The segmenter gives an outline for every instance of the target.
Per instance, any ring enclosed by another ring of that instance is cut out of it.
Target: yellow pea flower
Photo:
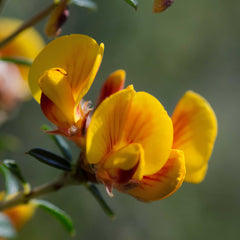
[[[30,95],[26,80],[28,75],[29,67],[22,65],[17,65],[13,63],[2,61],[0,59],[0,122],[4,120],[4,116],[8,114],[8,112],[14,108],[18,102],[24,100]],[[29,59],[34,59],[39,52],[44,46],[44,42],[40,35],[32,28],[30,28],[17,36],[16,38],[0,49],[0,57],[23,57]],[[0,41],[4,39],[14,32],[22,23],[22,21],[15,19],[4,18],[0,18]]]
[[[200,182],[205,176],[208,160],[211,154],[215,139],[217,130],[217,125],[215,115],[209,104],[200,96],[192,92],[187,92],[178,104],[171,119],[159,101],[151,95],[144,92],[135,92],[131,86],[126,89],[118,92],[112,95],[101,103],[94,113],[87,131],[86,148],[86,152],[87,162],[92,165],[98,180],[105,184],[107,190],[111,195],[112,186],[120,191],[131,195],[140,200],[148,202],[149,201],[159,200],[168,196],[175,192],[181,185],[184,180],[191,182]]]
[[[0,49],[0,57],[22,57],[32,59],[34,59],[40,51],[44,46],[45,45],[43,40],[39,33],[35,30],[32,28],[30,28],[19,34],[16,38]],[[0,18],[0,40],[2,40],[7,37],[11,34],[22,24],[21,20],[6,18]],[[21,74],[22,78],[27,82],[29,67],[21,65],[17,66]]]
[[[35,211],[36,206],[33,204],[29,203],[29,204],[20,205],[3,211],[3,213],[7,215],[13,224],[16,229],[18,230],[23,227],[24,224],[29,220],[30,220],[33,215]]]
[[[54,133],[57,134],[62,134],[70,138],[81,146],[83,141],[82,136],[88,115],[91,109],[89,107],[87,102],[84,103],[82,99],[89,89],[96,75],[102,60],[104,48],[103,42],[99,46],[95,40],[85,35],[74,34],[72,35],[60,37],[49,43],[37,57],[33,63],[29,75],[29,86],[34,97],[41,105],[42,110],[45,115],[51,122],[55,124],[58,128]]]
[[[24,204],[13,207],[3,211],[2,213],[6,215],[8,217],[12,224],[18,232],[29,220],[30,220],[35,212],[36,206],[36,205],[29,203],[28,204]],[[2,191],[0,194],[0,200],[3,198],[4,194]],[[1,238],[1,236],[0,235],[0,239],[3,239],[5,238]]]

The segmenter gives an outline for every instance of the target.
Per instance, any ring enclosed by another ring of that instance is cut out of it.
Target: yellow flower
[[[32,217],[35,211],[36,207],[36,205],[29,203],[28,204],[24,204],[13,207],[3,211],[2,213],[6,215],[9,219],[17,231],[19,231]],[[4,194],[2,191],[0,194],[0,201],[1,201],[4,195]],[[1,237],[0,235],[0,239],[2,239]]]
[[[93,166],[97,179],[105,184],[107,190],[111,195],[112,187],[129,194],[143,201],[150,201],[159,200],[168,196],[175,192],[181,185],[184,179],[187,181],[196,183],[201,181],[205,175],[209,158],[211,154],[217,131],[217,125],[215,115],[209,104],[200,96],[192,92],[187,92],[178,104],[171,119],[159,101],[151,95],[144,92],[135,92],[131,86],[126,89],[118,92],[112,95],[101,103],[94,113],[87,131],[86,148],[86,152],[87,162]]]
[[[18,65],[12,63],[6,62],[0,60],[0,122],[4,120],[3,114],[8,112],[14,108],[18,102],[24,99],[29,96],[29,92],[26,80],[28,75],[29,68],[28,66]],[[34,29],[30,28],[17,36],[16,38],[0,49],[0,57],[23,57],[28,59],[32,59],[36,57],[36,56],[43,47],[44,43],[41,37]],[[0,41],[7,37],[12,33],[23,23],[19,20],[14,19],[0,18]]]
[[[7,45],[0,49],[0,57],[22,57],[32,59],[34,59],[40,51],[44,46],[44,42],[41,36],[33,28],[29,28],[20,34],[13,40],[7,44]],[[0,18],[0,40],[2,40],[7,37],[17,29],[22,23],[22,21],[16,19]],[[20,65],[18,65],[19,70],[24,80],[27,80],[28,76],[29,67]]]
[[[104,48],[103,42],[99,46],[95,40],[87,36],[78,34],[68,36],[64,36],[56,39],[46,46],[40,54],[36,58],[30,70],[29,77],[29,86],[34,97],[41,105],[42,110],[46,117],[59,128],[54,133],[64,134],[69,137],[80,145],[82,145],[81,140],[82,133],[90,110],[88,103],[84,103],[82,99],[89,89],[96,75],[102,60]]]
[[[35,211],[36,206],[33,204],[29,203],[29,204],[20,205],[9,209],[2,212],[7,215],[16,229],[18,230],[23,227],[23,226],[26,222],[30,220],[33,215]]]

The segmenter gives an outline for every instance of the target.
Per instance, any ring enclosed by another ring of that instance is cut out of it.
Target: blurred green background
[[[175,194],[166,199],[148,204],[139,202],[133,198],[115,191],[112,199],[108,197],[103,188],[101,190],[105,198],[116,213],[116,219],[112,221],[108,219],[90,194],[81,187],[73,187],[45,197],[64,209],[72,216],[77,232],[75,237],[71,238],[54,219],[44,212],[38,209],[33,220],[26,225],[19,235],[20,240],[80,239],[89,240],[93,239],[116,240],[159,240],[216,239],[220,240],[231,239],[238,239],[240,235],[239,221],[240,211],[240,163],[237,151],[239,147],[239,136],[240,70],[240,30],[239,17],[240,2],[236,0],[231,1],[217,0],[203,0],[199,1],[187,0],[176,1],[168,10],[161,14],[152,14],[152,1],[139,0],[139,8],[136,12],[122,0],[98,0],[98,12],[89,12],[84,8],[71,7],[69,18],[61,34],[80,33],[86,34],[105,44],[105,51],[102,65],[93,85],[85,99],[95,99],[102,83],[109,73],[120,68],[125,69],[127,73],[127,84],[134,84],[136,91],[146,91],[157,97],[171,114],[175,105],[185,91],[191,89],[203,95],[211,104],[217,115],[219,127],[218,138],[209,164],[209,168],[205,181],[199,185],[184,184]],[[59,171],[43,165],[23,153],[34,147],[44,147],[57,152],[56,148],[49,138],[40,131],[40,126],[47,121],[42,114],[38,104],[33,100],[22,105],[17,114],[1,127],[1,132],[15,135],[22,141],[16,152],[8,153],[3,156],[17,160],[28,180],[35,186],[53,179],[59,175]],[[25,20],[51,2],[46,0],[9,0],[2,14],[4,16],[19,18]],[[43,34],[44,21],[35,27]],[[73,153],[77,157],[78,149],[72,144]]]

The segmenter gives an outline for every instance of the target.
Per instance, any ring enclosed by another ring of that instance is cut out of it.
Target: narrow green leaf
[[[72,0],[71,3],[81,7],[88,8],[90,10],[96,11],[97,9],[97,4],[91,0]]]
[[[14,238],[16,237],[16,233],[15,229],[12,225],[10,220],[9,219],[5,214],[1,213],[0,214],[0,239],[1,237],[6,238]]]
[[[99,204],[102,208],[105,213],[112,219],[114,218],[114,213],[105,201],[102,196],[100,192],[97,187],[93,184],[90,184],[86,183],[85,186],[95,198]]]
[[[0,171],[3,175],[5,180],[5,192],[6,196],[16,194],[19,190],[19,186],[16,179],[11,173],[3,164],[2,162],[0,165]]]
[[[19,65],[30,66],[32,65],[32,61],[26,58],[20,57],[2,57],[1,56],[0,61],[4,61],[14,63]]]
[[[49,213],[56,218],[71,235],[74,235],[75,231],[74,229],[72,220],[68,214],[61,209],[56,206],[53,204],[47,201],[38,199],[33,199],[35,200],[31,200],[31,204],[32,203],[39,207],[43,209],[47,212]]]
[[[6,159],[3,161],[3,165],[18,179],[21,183],[25,184],[26,182],[26,181],[23,176],[19,167],[14,160]]]
[[[123,0],[126,2],[131,6],[135,8],[136,11],[138,7],[138,1],[136,0]]]
[[[48,136],[52,139],[60,150],[64,157],[71,162],[72,161],[72,157],[71,152],[69,146],[63,137],[58,135],[53,135],[49,134]],[[53,129],[47,125],[43,125],[42,128],[45,131],[50,131]]]
[[[65,159],[53,153],[41,148],[35,148],[26,153],[34,157],[38,160],[46,164],[59,169],[67,171],[71,171],[71,164]]]

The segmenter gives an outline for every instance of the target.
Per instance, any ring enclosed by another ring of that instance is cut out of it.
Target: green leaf
[[[5,180],[5,190],[6,196],[15,194],[16,193],[19,191],[19,186],[16,179],[11,173],[3,164],[2,162],[0,165],[0,171],[3,175]]]
[[[6,238],[14,238],[16,237],[16,233],[15,229],[12,225],[10,220],[9,219],[5,214],[1,213],[0,214],[0,239],[1,237]]]
[[[136,0],[123,0],[126,2],[130,5],[135,8],[136,11],[138,7],[138,1]]]
[[[20,57],[2,57],[1,56],[0,61],[4,61],[14,63],[19,65],[30,66],[32,65],[32,61],[26,58]]]
[[[35,148],[26,153],[34,157],[38,160],[46,164],[59,169],[67,171],[71,171],[72,168],[70,163],[65,159],[53,153],[41,148]]]
[[[53,135],[49,134],[48,136],[52,139],[60,150],[64,157],[71,162],[72,161],[72,157],[71,152],[69,146],[63,137],[58,135]],[[42,128],[45,131],[50,131],[53,129],[47,125],[43,125]]]
[[[19,167],[14,160],[6,159],[4,160],[3,161],[3,166],[9,170],[14,177],[20,181],[23,187],[25,193],[29,192],[31,188],[29,183],[27,182],[23,176]]]
[[[19,167],[14,160],[6,159],[3,161],[3,165],[18,179],[21,183],[25,184],[27,183],[23,176]]]
[[[72,0],[71,3],[81,7],[88,8],[89,10],[93,10],[93,11],[97,10],[97,4],[94,2],[90,0]]]
[[[105,201],[97,187],[93,184],[90,184],[86,183],[85,186],[95,198],[99,204],[102,208],[105,213],[112,219],[114,218],[114,213]]]
[[[49,213],[57,219],[63,226],[67,231],[69,233],[72,235],[74,235],[75,231],[74,229],[72,220],[68,214],[61,209],[56,206],[53,204],[47,201],[38,199],[33,199],[35,200],[31,200],[31,204],[32,203],[39,207],[43,209],[47,212]]]

